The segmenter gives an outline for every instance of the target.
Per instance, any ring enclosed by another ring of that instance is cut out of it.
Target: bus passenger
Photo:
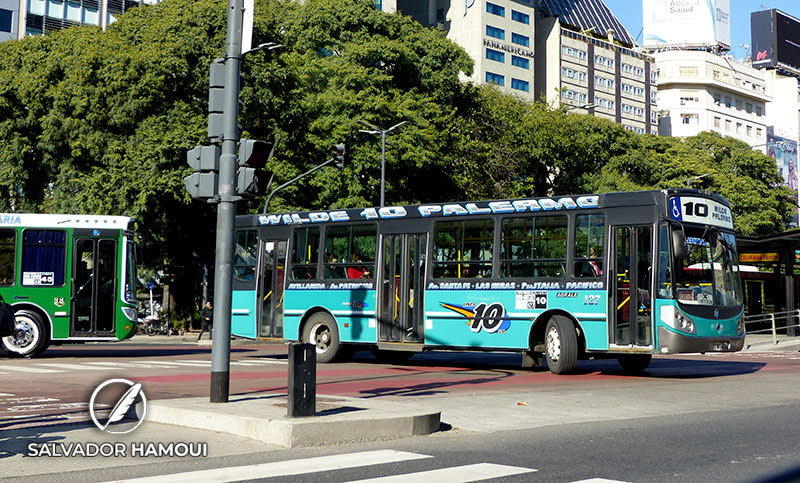
[[[370,278],[371,274],[368,269],[359,265],[347,267],[347,272],[348,278],[354,279],[363,278]],[[362,262],[362,257],[357,253],[353,253],[351,263],[358,263]]]
[[[341,267],[337,266],[339,259],[336,254],[331,254],[328,258],[327,263],[325,267],[324,274],[324,279],[340,279],[345,278],[341,270]]]

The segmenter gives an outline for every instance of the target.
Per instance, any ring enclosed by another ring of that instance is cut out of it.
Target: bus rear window
[[[23,232],[22,271],[22,286],[63,286],[65,282],[66,248],[66,232],[59,230],[38,230],[28,229]]]
[[[2,229],[0,232],[0,286],[9,286],[15,284],[16,243],[15,230],[11,229]]]

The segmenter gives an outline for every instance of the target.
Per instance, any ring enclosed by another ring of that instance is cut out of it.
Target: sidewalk
[[[441,411],[377,399],[366,399],[337,396],[317,395],[316,415],[312,417],[292,418],[287,417],[287,395],[259,395],[255,396],[232,396],[227,403],[211,403],[208,398],[192,398],[161,400],[147,402],[147,421],[227,433],[289,448],[293,447],[381,440],[430,434],[440,429]],[[137,414],[141,414],[142,408],[140,402],[137,408]]]
[[[784,334],[777,334],[776,341],[773,337],[771,333],[769,334],[748,334],[746,337],[743,352],[800,352],[800,336],[788,336]]]

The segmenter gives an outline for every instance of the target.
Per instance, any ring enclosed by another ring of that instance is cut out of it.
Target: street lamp
[[[706,177],[711,175],[713,173],[708,173],[701,175],[692,177],[686,180],[686,187],[688,188],[692,187],[690,186],[692,181]]]
[[[262,214],[267,214],[271,200],[276,193],[282,189],[294,183],[300,179],[330,164],[334,163],[339,170],[343,169],[344,166],[345,144],[336,144],[330,150],[332,158],[305,172],[288,181],[274,189],[269,195],[265,204]],[[272,180],[270,178],[270,185]]]
[[[564,113],[577,109],[584,109],[588,111],[597,107],[600,105],[593,103],[590,104],[572,105],[563,109]]]
[[[381,158],[381,186],[380,205],[382,208],[385,204],[385,152],[386,134],[405,125],[409,121],[403,121],[389,128],[384,130],[367,122],[362,120],[355,121],[356,122],[370,129],[367,130],[359,130],[359,132],[370,134],[380,134],[381,136],[382,149]]]

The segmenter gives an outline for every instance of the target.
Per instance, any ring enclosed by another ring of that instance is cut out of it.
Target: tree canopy
[[[324,161],[331,144],[346,142],[349,155],[343,173],[327,167],[280,192],[271,205],[274,210],[331,208],[376,205],[380,197],[381,137],[362,133],[359,119],[384,128],[409,121],[386,138],[387,204],[586,193],[685,186],[688,177],[709,174],[692,185],[717,192],[732,201],[739,234],[765,234],[781,230],[794,210],[772,159],[748,149],[744,143],[709,133],[683,139],[634,134],[607,120],[556,110],[541,102],[527,102],[493,88],[461,82],[474,68],[470,57],[439,30],[422,27],[408,17],[378,11],[371,0],[256,1],[254,43],[277,42],[283,48],[249,53],[243,57],[240,120],[246,137],[278,141],[270,167],[278,184]],[[168,0],[158,4],[132,9],[104,31],[87,25],[0,45],[0,209],[31,212],[82,212],[134,216],[150,267],[168,263],[189,268],[213,255],[215,206],[191,201],[181,179],[190,173],[184,153],[195,145],[206,144],[208,70],[212,60],[225,54],[226,1],[218,0]],[[239,203],[238,212],[261,212],[264,199]]]

